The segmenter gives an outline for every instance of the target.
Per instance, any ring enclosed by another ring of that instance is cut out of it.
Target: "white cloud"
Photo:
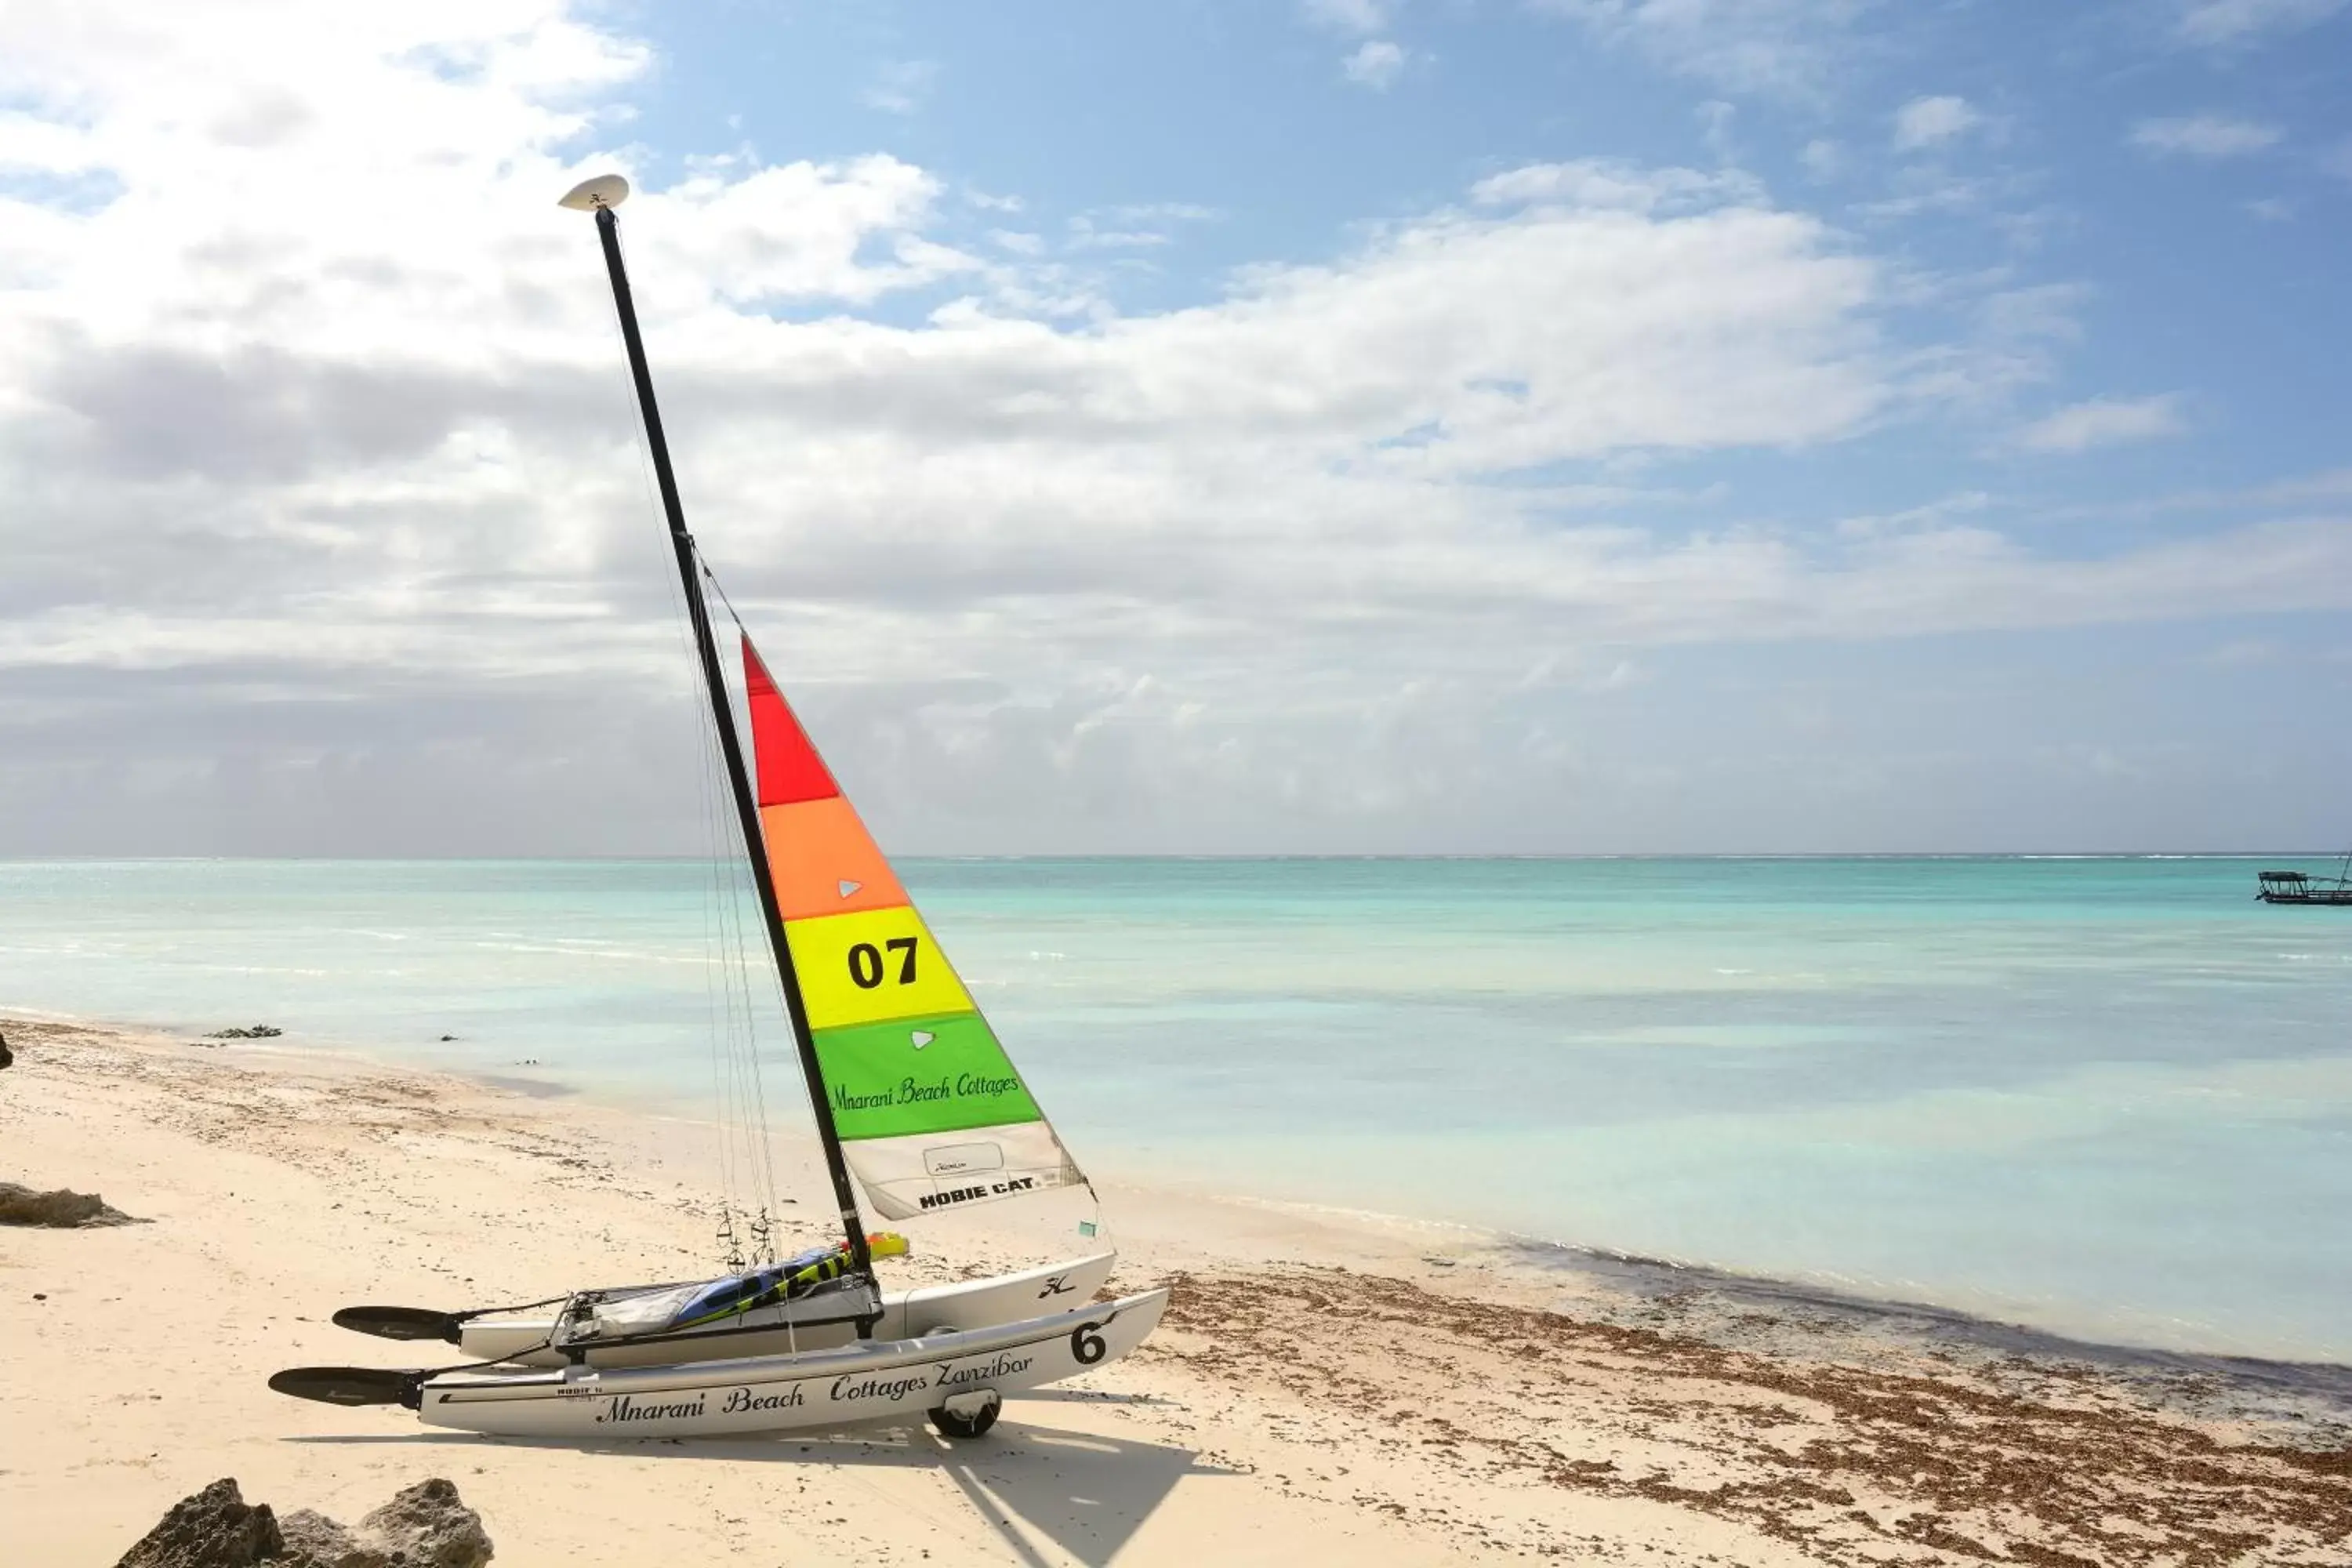
[[[1839,72],[1862,56],[1854,26],[1876,0],[1529,0],[1535,9],[1575,19],[1605,39],[1634,48],[1667,68],[1731,90],[1775,97],[1806,99],[1822,97]]]
[[[2058,410],[2022,429],[2018,442],[2028,449],[2050,453],[2078,453],[2095,447],[2160,438],[2183,433],[2187,427],[2179,394],[2167,394],[2135,399],[2095,398]]]
[[[1169,244],[1174,237],[1173,230],[1181,225],[1211,221],[1222,216],[1214,209],[1194,204],[1162,202],[1117,205],[1074,216],[1066,222],[1066,244],[1072,250],[1111,250],[1149,248]]]
[[[1106,228],[1097,224],[1090,216],[1081,215],[1067,220],[1068,244],[1077,249],[1127,249],[1153,247],[1170,243],[1171,236],[1163,230],[1149,228]]]
[[[1373,38],[1365,42],[1343,60],[1343,71],[1348,79],[1377,90],[1385,90],[1400,75],[1406,62],[1406,52],[1393,41]]]
[[[1732,103],[1720,100],[1708,100],[1698,105],[1695,113],[1701,126],[1703,138],[1709,152],[1719,163],[1729,163],[1738,161],[1738,153],[1735,134],[1738,108]]]
[[[869,107],[901,115],[914,114],[921,108],[936,83],[940,71],[939,63],[931,60],[911,59],[883,62],[859,99]]]
[[[1914,98],[1895,114],[1893,144],[1900,151],[1914,151],[1944,144],[1963,135],[1983,123],[1980,114],[1961,97],[1948,95]]]
[[[1311,20],[1340,31],[1363,35],[1377,34],[1388,29],[1393,7],[1387,0],[1303,0],[1304,9]]]
[[[1104,209],[1107,216],[1124,223],[1160,223],[1164,224],[1213,221],[1224,216],[1219,209],[1194,203],[1176,202],[1171,201],[1118,205]]]
[[[2275,125],[2212,114],[2144,120],[2134,125],[2129,139],[2131,145],[2154,153],[2187,156],[2205,161],[2216,161],[2252,154],[2278,143],[2284,133]]]
[[[1640,212],[1687,212],[1729,205],[1769,205],[1762,185],[1751,176],[1735,170],[1701,171],[1681,168],[1653,168],[1608,160],[1591,159],[1526,166],[1484,178],[1472,186],[1472,201],[1482,205],[1549,205],[1583,209],[1619,209]]]
[[[2345,5],[2347,0],[2177,0],[2176,29],[2179,37],[2192,45],[2228,46],[2253,42],[2264,37],[2300,30],[2332,16]]]
[[[903,821],[989,809],[1049,825],[1096,809],[1197,847],[1226,820],[1375,821],[1434,758],[1502,778],[1528,733],[1510,696],[1532,667],[1651,669],[1639,646],[2046,625],[2344,600],[2352,531],[2325,518],[2089,559],[2046,559],[1974,516],[1931,517],[1867,537],[1676,516],[1622,492],[1626,474],[1694,454],[1835,444],[2010,372],[1969,338],[1897,349],[1891,268],[1739,174],[1577,162],[1496,172],[1454,205],[1400,217],[1326,262],[1257,266],[1191,307],[1122,315],[1003,239],[978,257],[940,242],[940,178],[877,154],[818,164],[717,158],[642,189],[623,213],[640,305],[695,527],[844,764]],[[364,801],[436,847],[504,788],[516,847],[613,842],[587,805],[637,789],[623,822],[646,835],[693,743],[658,521],[649,510],[593,228],[551,198],[589,170],[628,165],[625,93],[647,55],[548,0],[434,0],[385,11],[85,3],[0,13],[0,62],[43,89],[5,134],[34,169],[100,181],[105,200],[0,198],[0,828],[97,809],[128,823],[170,809],[248,818],[268,847],[278,777],[373,779]],[[211,781],[200,807],[135,793],[126,759]],[[356,807],[316,842],[380,847]],[[1162,206],[1096,231],[1141,233],[1197,215]]]

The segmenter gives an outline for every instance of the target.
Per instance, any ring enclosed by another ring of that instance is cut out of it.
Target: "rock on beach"
[[[81,1194],[64,1189],[43,1192],[12,1183],[0,1182],[0,1225],[69,1228],[143,1223],[105,1204],[100,1194]]]
[[[234,1478],[223,1478],[173,1506],[152,1530],[119,1560],[116,1568],[484,1568],[495,1551],[477,1512],[463,1503],[453,1482],[437,1477],[405,1488],[352,1529],[312,1510],[298,1510],[279,1521],[268,1504],[247,1505]]]
[[[154,1528],[121,1558],[116,1568],[243,1568],[280,1560],[284,1542],[268,1505],[247,1505],[234,1478],[223,1478],[173,1506]]]

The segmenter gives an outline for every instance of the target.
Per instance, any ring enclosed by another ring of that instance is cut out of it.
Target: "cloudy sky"
[[[404,2],[5,0],[0,50],[0,853],[662,853],[702,843],[700,756],[679,616],[590,224],[552,203],[581,174],[618,167],[638,185],[624,224],[691,521],[772,665],[887,843],[919,851],[1832,851],[2326,847],[2352,838],[2352,7],[2327,0],[1162,0],[1159,5]]]

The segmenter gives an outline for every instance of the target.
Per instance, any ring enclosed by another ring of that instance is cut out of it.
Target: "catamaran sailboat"
[[[519,1309],[347,1308],[337,1324],[388,1339],[452,1342],[474,1361],[450,1369],[299,1368],[273,1376],[278,1392],[342,1405],[403,1404],[430,1424],[488,1433],[585,1438],[693,1435],[833,1425],[923,1412],[947,1436],[977,1436],[994,1422],[1003,1394],[1070,1376],[1127,1353],[1154,1329],[1168,1301],[1165,1289],[1097,1303],[1116,1256],[1107,1247],[1026,1271],[886,1294],[874,1275],[873,1258],[904,1247],[898,1237],[867,1233],[858,1194],[886,1221],[1090,1188],[738,623],[753,764],[747,767],[702,586],[708,572],[687,531],[621,253],[615,211],[628,185],[610,174],[577,185],[562,205],[594,214],[682,584],[716,738],[843,1229],[843,1241],[711,1279],[586,1289]]]

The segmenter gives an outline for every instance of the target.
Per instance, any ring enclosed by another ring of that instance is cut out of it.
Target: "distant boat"
[[[2266,903],[2352,907],[2352,853],[2347,853],[2334,877],[2314,877],[2294,870],[2265,870],[2259,873],[2257,898]]]

